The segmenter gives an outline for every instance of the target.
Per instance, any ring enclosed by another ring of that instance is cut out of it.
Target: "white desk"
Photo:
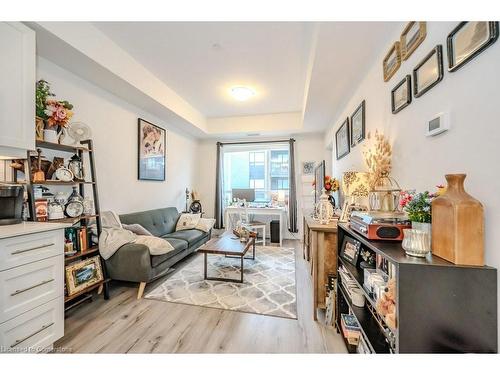
[[[283,237],[284,233],[283,228],[286,228],[287,220],[287,212],[286,207],[248,207],[247,210],[248,214],[259,216],[275,216],[279,218],[280,245],[282,246]],[[224,224],[227,230],[232,230],[232,222],[230,218],[231,215],[239,215],[244,209],[243,207],[231,206],[227,206],[224,211]]]

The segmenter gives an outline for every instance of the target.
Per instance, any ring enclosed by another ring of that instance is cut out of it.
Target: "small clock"
[[[72,171],[65,167],[61,166],[55,172],[55,177],[59,180],[64,182],[68,182],[73,181],[74,175]]]
[[[68,216],[73,218],[81,216],[83,214],[84,208],[83,203],[79,201],[71,201],[66,204],[65,210],[65,214]]]

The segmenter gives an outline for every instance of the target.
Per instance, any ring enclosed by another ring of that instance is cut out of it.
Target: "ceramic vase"
[[[430,223],[425,223],[412,221],[412,229],[414,229],[422,231],[429,234],[429,238],[432,238],[432,224]]]
[[[465,174],[450,174],[445,176],[447,181],[447,189],[445,193],[432,201],[432,253],[437,256],[456,264],[463,265],[484,266],[484,213],[482,204],[465,191],[464,186]]]
[[[58,135],[56,130],[50,129],[45,129],[43,130],[44,140],[45,142],[58,143]]]

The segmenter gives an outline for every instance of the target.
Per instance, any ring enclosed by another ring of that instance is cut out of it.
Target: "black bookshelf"
[[[364,274],[359,265],[355,266],[338,257],[338,267],[343,266],[356,282],[365,295],[366,300],[364,308],[354,306],[340,278],[337,287],[337,322],[340,327],[340,313],[352,313],[356,318],[361,328],[362,335],[371,351],[377,353],[494,353],[498,351],[497,333],[497,270],[491,267],[459,266],[430,255],[426,258],[407,257],[399,242],[383,241],[370,241],[351,229],[348,224],[340,223],[338,227],[338,254],[340,254],[344,238],[348,236],[359,240],[363,247],[372,251],[386,259],[394,267],[397,290],[397,325],[396,329],[389,329],[385,323],[384,317],[377,312],[374,298],[363,288]],[[345,342],[349,353],[356,353],[356,347]]]

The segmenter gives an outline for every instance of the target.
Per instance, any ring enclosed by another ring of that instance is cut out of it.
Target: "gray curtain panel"
[[[224,226],[223,219],[224,215],[222,202],[223,202],[222,190],[223,180],[223,170],[222,149],[223,145],[221,142],[217,142],[216,170],[216,181],[215,204],[215,217],[216,221],[215,226],[216,229],[222,229]]]
[[[289,231],[293,233],[298,233],[297,216],[297,201],[296,190],[295,169],[295,165],[294,146],[295,140],[290,138],[289,143],[289,183],[290,181],[289,190]]]

